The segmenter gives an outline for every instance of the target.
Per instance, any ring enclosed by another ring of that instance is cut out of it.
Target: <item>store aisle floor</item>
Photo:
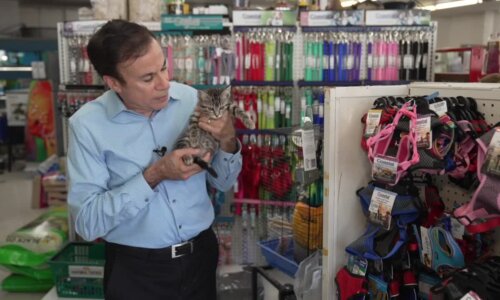
[[[8,173],[0,174],[0,243],[4,242],[7,235],[15,230],[31,221],[41,214],[44,210],[31,208],[32,174],[23,172],[14,172]],[[5,300],[40,300],[46,293],[7,293],[0,290],[0,299]],[[0,282],[11,273],[0,267]]]

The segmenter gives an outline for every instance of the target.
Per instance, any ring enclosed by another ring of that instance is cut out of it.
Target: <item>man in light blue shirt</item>
[[[231,117],[227,114],[215,121],[201,116],[199,126],[213,135],[220,143],[220,150],[212,157],[208,154],[202,158],[207,161],[212,160],[212,166],[218,174],[218,178],[213,177],[196,165],[186,166],[181,158],[186,155],[200,155],[200,149],[173,149],[175,142],[186,127],[197,103],[197,91],[191,87],[169,81],[164,54],[159,44],[145,27],[122,20],[114,20],[105,24],[90,40],[88,50],[90,60],[111,90],[81,108],[69,120],[68,168],[70,187],[68,200],[77,233],[89,242],[100,237],[106,241],[106,259],[104,285],[106,299],[215,299],[215,273],[218,256],[218,247],[215,235],[210,227],[214,219],[214,211],[206,189],[206,181],[219,190],[226,191],[234,184],[241,169],[241,157]]]

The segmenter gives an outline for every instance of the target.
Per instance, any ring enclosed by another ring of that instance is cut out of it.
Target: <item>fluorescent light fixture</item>
[[[362,0],[358,1],[354,0],[348,0],[346,1],[341,1],[341,6],[344,7],[349,7],[359,3],[365,2],[367,0]],[[500,0],[497,0],[499,1],[500,1]]]
[[[435,11],[433,10],[437,10],[446,9],[459,7],[472,5],[479,4],[480,4],[484,1],[480,0],[462,0],[458,1],[455,1],[443,3],[438,3],[434,5],[427,6],[421,7],[421,9]]]

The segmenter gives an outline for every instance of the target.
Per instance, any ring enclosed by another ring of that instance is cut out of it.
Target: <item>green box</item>
[[[223,30],[223,19],[221,15],[179,15],[163,14],[161,17],[161,28],[163,31],[176,30]]]
[[[104,295],[103,282],[105,258],[105,247],[103,243],[69,243],[52,258],[49,263],[54,275],[54,280],[57,292],[59,297],[78,298],[103,299]]]

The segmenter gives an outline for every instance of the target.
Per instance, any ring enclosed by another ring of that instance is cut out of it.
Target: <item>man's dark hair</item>
[[[88,55],[92,64],[100,76],[111,76],[123,83],[126,83],[117,69],[117,65],[130,59],[134,59],[140,57],[145,54],[151,42],[156,37],[145,27],[138,24],[122,20],[111,20],[102,26],[91,38],[88,44]]]

